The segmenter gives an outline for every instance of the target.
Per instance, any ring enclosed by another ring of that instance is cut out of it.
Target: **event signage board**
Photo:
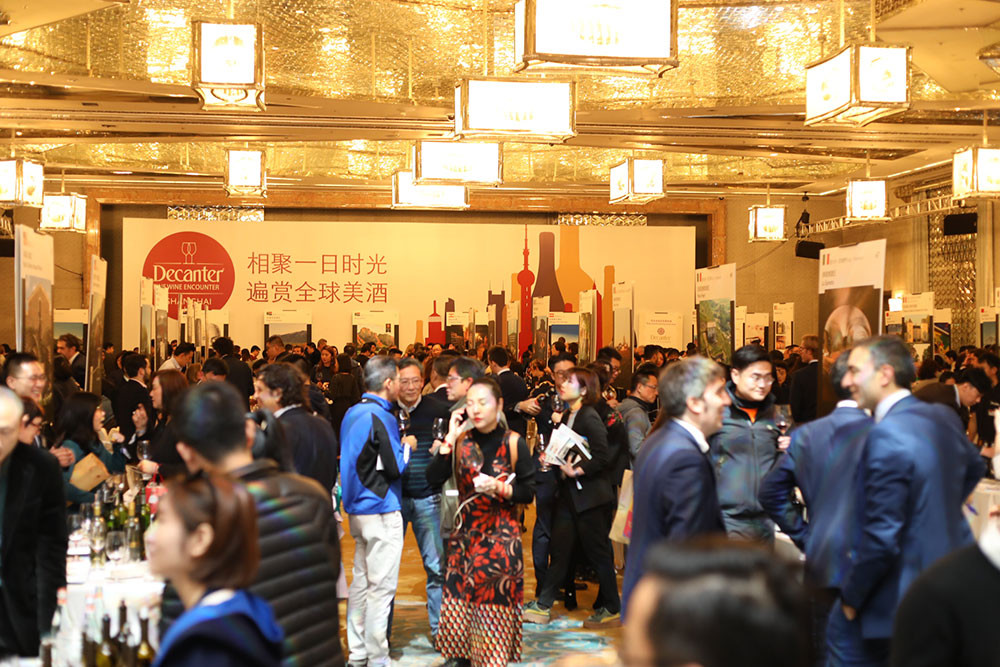
[[[15,230],[15,325],[17,350],[34,354],[43,365],[47,377],[51,379],[54,359],[54,324],[53,301],[54,265],[54,247],[52,235],[38,233],[25,225],[16,225]]]
[[[760,346],[766,348],[768,343],[768,331],[770,323],[770,317],[768,313],[747,313],[744,328],[744,344],[755,344]]]
[[[545,362],[549,356],[548,333],[548,319],[550,303],[550,296],[544,296],[542,297],[534,297],[532,301],[532,316],[533,346],[534,352],[532,358]]]
[[[287,309],[265,311],[263,316],[264,340],[273,335],[281,336],[283,344],[304,345],[312,339],[312,331],[311,313],[305,310]],[[355,335],[352,339],[356,342],[359,338]]]
[[[513,353],[515,357],[519,359],[519,352],[518,348],[519,332],[520,302],[518,299],[510,303],[507,308],[506,328],[507,332],[507,340],[506,345],[509,351]]]
[[[596,358],[597,342],[598,303],[599,297],[597,289],[579,292],[580,332],[578,362],[581,366],[591,362]]]
[[[902,317],[902,337],[911,349],[916,360],[920,361],[933,342],[933,329],[934,295],[933,291],[914,294],[904,294],[902,298],[902,308],[900,312]]]
[[[149,358],[152,357],[155,320],[154,305],[154,283],[152,279],[143,277],[140,283],[140,321],[139,352]]]
[[[979,330],[980,336],[979,347],[996,344],[998,340],[998,309],[990,306],[984,306],[979,308]]]
[[[446,346],[452,346],[457,350],[464,350],[465,346],[465,326],[466,314],[451,311],[445,313],[445,320]]]
[[[683,313],[677,312],[641,312],[639,318],[637,337],[639,344],[644,345],[654,344],[667,348],[675,348],[681,351],[685,350]]]
[[[549,314],[548,318],[549,328],[549,342],[550,346],[561,339],[568,348],[571,343],[577,343],[579,346],[580,330],[580,317],[579,313],[554,312]]]
[[[748,311],[748,306],[736,306],[734,313],[734,348],[739,349],[745,345],[745,328]]]
[[[943,355],[948,351],[952,349],[952,308],[944,308],[942,309],[935,309],[932,316],[934,355]]]
[[[520,300],[523,333],[530,333],[530,298],[549,294],[554,299],[551,310],[565,311],[557,302],[574,303],[579,292],[594,286],[610,299],[609,270],[617,280],[670,285],[671,289],[646,290],[636,296],[636,306],[645,310],[685,312],[693,307],[695,229],[691,227],[621,227],[579,226],[577,235],[553,234],[553,225],[387,222],[381,223],[337,221],[335,236],[329,221],[263,221],[249,234],[245,223],[222,221],[149,220],[129,218],[123,222],[122,243],[131,250],[110,271],[121,271],[123,317],[122,341],[126,348],[138,345],[138,279],[145,274],[170,291],[172,317],[177,303],[184,298],[207,300],[212,310],[228,308],[234,341],[242,346],[257,345],[263,311],[282,309],[309,310],[317,337],[345,341],[351,336],[351,313],[364,309],[384,309],[399,312],[400,343],[414,342],[418,322],[428,323],[450,310],[461,312],[510,299]],[[491,252],[479,254],[458,281],[445,272],[427,270],[427,256],[463,257],[486,242]],[[660,262],[644,262],[634,253],[638,247],[663,248]],[[550,254],[542,258],[542,236],[551,237]],[[561,268],[565,262],[580,269],[556,274],[556,257]],[[553,264],[543,277],[540,267],[543,261]],[[515,275],[517,285],[496,278]],[[544,277],[547,291],[535,292]]]
[[[772,341],[773,350],[783,350],[787,347],[795,344],[794,321],[794,314],[795,310],[793,301],[784,303],[774,303],[772,309],[773,330]]]
[[[622,356],[620,373],[617,379],[617,386],[625,388],[630,387],[634,356],[633,352],[635,344],[634,317],[635,303],[635,292],[633,283],[629,281],[621,281],[614,284],[612,290],[613,316],[613,346]]]
[[[735,326],[735,300],[736,294],[735,271],[736,265],[731,263],[714,267],[699,269],[695,272],[695,299],[697,310],[698,349],[701,353],[725,365],[731,364],[736,337]]]
[[[99,395],[101,391],[101,385],[104,375],[103,343],[104,335],[104,321],[107,275],[107,261],[93,254],[90,264],[90,275],[88,301],[88,325],[86,343],[86,390]]]
[[[165,286],[154,285],[154,346],[155,368],[159,368],[167,359],[168,342],[170,338],[169,297],[169,291]]]
[[[862,243],[823,249],[820,255],[819,286],[819,321],[821,328],[822,367],[818,387],[818,415],[826,414],[836,402],[828,378],[830,367],[839,356],[860,341],[880,334],[881,330],[886,240],[880,239]]]
[[[352,339],[359,349],[364,343],[374,342],[377,348],[388,347],[399,347],[399,317],[397,312],[385,310],[368,310],[366,311],[355,311],[352,315]]]

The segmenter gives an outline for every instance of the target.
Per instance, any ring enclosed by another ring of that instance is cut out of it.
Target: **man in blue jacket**
[[[850,391],[841,385],[847,370],[849,354],[844,352],[831,368],[830,379],[839,401],[829,415],[801,426],[792,432],[790,446],[776,466],[763,480],[759,493],[760,503],[775,522],[806,556],[805,568],[806,578],[813,591],[813,638],[818,664],[825,664],[825,625],[850,561],[848,557],[850,528],[853,517],[853,495],[843,493],[855,475],[872,421],[850,396]],[[795,487],[801,490],[808,518],[793,503]]]
[[[360,402],[346,412],[341,427],[341,477],[344,509],[349,514],[349,528],[355,543],[353,577],[348,600],[348,625],[349,665],[380,667],[390,662],[386,632],[391,602],[396,590],[404,536],[401,512],[401,478],[408,461],[413,438],[408,436],[406,446],[401,442],[398,421],[390,410],[398,395],[397,365],[391,358],[382,355],[370,358],[363,369],[365,391]]]
[[[868,435],[854,484],[856,525],[850,566],[841,584],[841,604],[832,608],[826,635],[830,665],[885,665],[896,607],[912,581],[937,560],[974,540],[961,507],[984,473],[982,460],[969,442],[953,409],[923,402],[910,394],[909,387],[915,378],[914,364],[905,345],[898,337],[884,336],[865,340],[851,351],[843,385],[850,389],[859,406],[873,411],[874,425]]]
[[[698,535],[725,532],[719,504],[713,468],[708,456],[709,446],[706,438],[721,429],[724,409],[731,401],[725,387],[724,368],[704,357],[692,357],[670,364],[660,377],[658,392],[663,423],[646,438],[635,464],[632,529],[623,583],[623,610],[627,608],[629,596],[643,574],[646,552],[660,540],[681,542]]]

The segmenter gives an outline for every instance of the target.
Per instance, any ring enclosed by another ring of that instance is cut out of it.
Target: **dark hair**
[[[652,360],[654,356],[658,353],[662,353],[662,349],[659,345],[653,344],[644,345],[642,357],[645,361]]]
[[[483,376],[474,380],[470,386],[470,391],[473,386],[481,385],[488,388],[496,400],[499,401],[502,399],[502,392],[499,385],[495,379],[487,376]]]
[[[228,375],[228,365],[220,357],[216,356],[208,359],[204,362],[201,369],[204,374],[210,373],[216,376],[227,377]]]
[[[992,385],[986,373],[981,368],[971,367],[963,370],[954,375],[956,385],[965,383],[969,384],[979,391],[981,395],[985,396],[990,390]]]
[[[253,353],[254,351],[258,352],[262,351],[261,350],[260,346],[256,345],[254,345],[250,348],[250,352]]]
[[[72,394],[65,399],[56,420],[55,429],[58,442],[69,440],[75,442],[86,452],[89,445],[96,440],[97,435],[93,426],[94,415],[101,403],[100,397],[93,393],[80,391]]]
[[[63,355],[56,355],[53,360],[53,379],[56,381],[63,381],[73,378],[72,369],[69,361]]]
[[[434,360],[432,366],[433,371],[440,377],[442,378],[446,377],[453,361],[459,356],[452,350],[443,350]]]
[[[215,339],[212,344],[212,348],[221,356],[228,356],[234,353],[234,342],[229,338],[224,336]]]
[[[260,549],[256,507],[250,492],[242,485],[223,475],[196,475],[167,482],[167,498],[183,523],[188,534],[193,533],[201,523],[210,525],[213,531],[212,541],[206,552],[195,560],[190,577],[210,589],[245,589],[253,583],[260,562]]]
[[[744,370],[754,363],[763,362],[772,363],[766,350],[758,345],[749,344],[742,347],[735,351],[732,358],[732,365],[733,370],[740,371]]]
[[[289,363],[279,362],[266,365],[257,373],[257,378],[272,391],[280,389],[282,393],[279,403],[282,407],[300,404],[308,405],[306,390],[305,376],[299,369]]]
[[[106,352],[109,349],[113,349],[114,347],[114,343],[110,341],[105,341],[102,346],[102,350]]]
[[[177,356],[191,353],[195,352],[195,347],[194,343],[188,342],[180,342],[173,351],[173,356]]]
[[[449,365],[449,373],[453,368],[457,375],[464,380],[469,379],[475,380],[484,377],[484,369],[480,361],[467,357],[455,357]]]
[[[918,369],[917,376],[918,380],[926,380],[935,378],[938,371],[938,363],[933,359],[925,359],[920,365]]]
[[[836,396],[838,400],[845,400],[850,399],[852,395],[850,390],[842,386],[843,380],[848,370],[848,366],[849,350],[845,350],[838,357],[832,366],[830,372],[830,381]]]
[[[700,399],[711,384],[725,378],[724,370],[719,364],[705,357],[696,356],[680,360],[666,367],[658,379],[658,395],[661,406],[657,424],[663,423],[663,419],[683,416],[687,410],[687,400],[693,398]]]
[[[144,355],[135,353],[129,353],[122,361],[122,370],[127,378],[135,378],[140,370],[146,367],[147,363],[147,359]]]
[[[622,356],[614,347],[610,346],[606,346],[598,350],[597,355],[597,359],[607,358],[608,359],[615,359],[622,362]]]
[[[948,380],[955,380],[956,374],[949,370],[944,370],[938,377],[938,382],[944,384],[948,382]]]
[[[162,404],[161,419],[165,419],[173,414],[176,408],[177,401],[188,387],[188,381],[184,374],[179,371],[172,369],[158,371],[153,377],[154,380],[158,380],[161,388],[162,396]]]
[[[510,361],[509,355],[506,349],[501,346],[494,346],[488,350],[488,360],[491,362],[496,364],[501,367],[505,367],[509,365]]]
[[[784,357],[783,353],[779,350],[771,350],[769,353],[769,357],[773,364],[777,364],[784,361]]]
[[[397,361],[397,372],[401,371],[405,368],[413,367],[419,369],[421,378],[423,378],[424,367],[419,361],[411,357],[404,358]]]
[[[82,342],[78,337],[71,333],[65,333],[60,335],[57,340],[63,342],[65,346],[74,348],[79,352],[82,348]]]
[[[295,354],[288,354],[283,360],[283,362],[295,366],[307,379],[311,371],[310,365],[303,355]]]
[[[7,356],[4,363],[2,373],[4,382],[8,377],[17,376],[22,372],[24,366],[31,363],[37,363],[38,359],[35,355],[23,352],[16,352]]]
[[[576,377],[578,384],[586,390],[582,397],[582,405],[586,406],[598,404],[601,398],[601,388],[597,374],[593,371],[586,368],[574,366],[569,372],[567,378],[572,377]]]
[[[640,383],[644,383],[646,379],[651,378],[655,381],[657,381],[659,374],[659,370],[654,364],[642,364],[633,372],[630,385],[630,391],[632,392],[636,391]]]
[[[915,378],[915,369],[913,360],[906,345],[899,337],[890,335],[883,335],[862,340],[856,346],[869,351],[873,368],[877,370],[882,367],[887,365],[894,370],[894,379],[896,386],[908,390]]]
[[[342,373],[346,373],[350,374],[352,370],[352,361],[349,355],[345,354],[337,355],[337,372]]]
[[[229,454],[246,447],[245,406],[243,399],[231,384],[223,382],[211,382],[197,385],[182,394],[174,407],[173,425],[178,441],[186,444],[210,462],[217,463]]]
[[[555,342],[552,346],[557,352],[557,353],[561,354],[566,352],[566,345],[564,341],[560,339]]]
[[[355,344],[349,343],[344,346],[343,353],[349,355],[347,356],[353,357],[357,353],[357,349]]]
[[[361,353],[365,353],[373,351],[376,347],[376,343],[372,341],[369,341],[364,343],[361,347]]]
[[[276,345],[284,348],[285,345],[280,335],[273,335],[268,337],[266,341],[266,345]]]
[[[566,353],[561,353],[559,354],[548,356],[547,365],[549,370],[554,372],[554,367],[556,363],[569,361],[575,365],[576,361],[572,356]]]
[[[993,353],[989,352],[984,352],[979,358],[981,363],[984,363],[995,369],[1000,368],[1000,357]]]
[[[653,647],[653,663],[659,665],[699,664],[708,667],[727,667],[733,665],[758,665],[770,667],[796,667],[810,663],[810,643],[808,627],[809,607],[804,589],[797,581],[793,565],[780,560],[756,545],[729,541],[719,537],[680,544],[662,542],[650,550],[646,559],[646,578],[658,584],[659,591],[649,618],[646,634]],[[727,640],[719,641],[719,628],[725,628]]]
[[[33,399],[29,397],[20,397],[23,405],[23,416],[29,424],[36,418],[44,418],[44,414],[39,404]]]

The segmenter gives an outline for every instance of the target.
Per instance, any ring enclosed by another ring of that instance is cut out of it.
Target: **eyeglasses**
[[[47,380],[46,375],[41,374],[39,375],[23,375],[18,377],[19,380],[29,380],[35,382],[39,382]]]
[[[419,378],[410,378],[408,379],[403,379],[399,380],[399,384],[403,386],[417,386],[423,381]],[[449,375],[449,380],[451,379]]]
[[[450,383],[463,381],[462,380],[463,378],[449,374],[446,378],[446,382]]]
[[[657,384],[653,383],[653,384],[642,383],[642,386],[646,387],[648,389],[655,390],[659,389],[658,388]]]
[[[774,380],[773,376],[769,375],[759,375],[755,374],[748,377],[753,384],[758,384],[769,385],[773,384]]]

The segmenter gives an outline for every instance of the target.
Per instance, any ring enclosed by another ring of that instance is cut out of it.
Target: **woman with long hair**
[[[331,423],[335,431],[339,434],[341,424],[346,411],[361,400],[361,392],[352,370],[351,358],[345,354],[337,356],[337,372],[331,379],[326,393],[331,402],[330,407]]]
[[[333,378],[337,371],[337,362],[330,347],[325,347],[320,352],[320,361],[312,370],[310,377],[310,382],[318,387],[325,393],[326,393]]]
[[[468,389],[465,408],[452,413],[449,431],[427,468],[427,479],[437,486],[454,476],[459,491],[459,511],[454,532],[447,537],[447,561],[436,647],[452,665],[469,664],[486,667],[498,667],[520,660],[522,647],[523,559],[518,505],[532,502],[534,495],[534,463],[523,436],[499,427],[499,416],[504,409],[499,385],[491,378],[479,378]]]
[[[600,401],[600,383],[597,375],[590,369],[573,367],[558,387],[559,395],[568,408],[561,413],[553,411],[552,420],[554,424],[565,425],[584,440],[590,457],[569,455],[571,460],[560,466],[561,477],[553,520],[551,544],[551,563],[537,599],[525,606],[525,621],[546,624],[551,620],[551,610],[559,589],[572,574],[575,546],[578,540],[581,547],[579,552],[597,575],[600,587],[595,605],[595,613],[583,623],[588,629],[620,626],[620,598],[614,569],[613,554],[609,536],[612,514],[609,506],[617,501],[610,481],[608,436],[607,427],[595,407]]]
[[[254,580],[260,559],[256,505],[248,490],[226,476],[198,474],[168,482],[166,494],[159,503],[156,521],[145,536],[151,573],[170,580],[186,610],[162,637],[154,666],[275,667],[281,664],[283,632],[267,602],[246,590]]]
[[[94,495],[91,489],[79,489],[70,482],[76,466],[89,454],[94,454],[104,465],[110,473],[124,473],[126,464],[126,455],[120,450],[112,453],[107,450],[98,438],[98,433],[102,426],[105,417],[100,397],[90,392],[78,392],[69,396],[64,403],[56,423],[57,444],[72,451],[76,460],[63,471],[67,500],[75,505],[94,502]]]
[[[150,391],[150,399],[156,415],[146,415],[144,410],[140,407],[133,419],[136,427],[136,443],[142,440],[149,441],[149,460],[139,461],[139,467],[144,473],[151,474],[158,473],[165,478],[184,473],[185,466],[176,449],[177,439],[171,423],[172,415],[178,401],[188,386],[187,378],[179,371],[171,369],[157,372],[152,379]],[[131,448],[134,456],[136,453],[134,444]]]

